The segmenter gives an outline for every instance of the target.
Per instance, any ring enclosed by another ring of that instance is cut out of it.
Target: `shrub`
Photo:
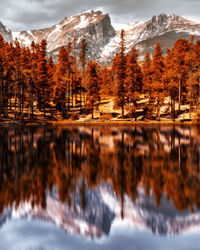
[[[193,121],[194,124],[200,124],[200,111],[197,111],[195,115],[195,117]]]
[[[78,120],[78,118],[77,114],[73,112],[70,116],[70,119],[73,120]]]
[[[100,120],[111,120],[113,118],[112,114],[104,114],[100,116]]]

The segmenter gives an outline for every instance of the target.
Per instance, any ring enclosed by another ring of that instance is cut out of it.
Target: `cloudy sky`
[[[109,237],[104,237],[98,241],[94,241],[85,240],[84,238],[67,234],[58,227],[50,223],[37,220],[28,221],[20,219],[20,220],[10,220],[0,228],[0,237],[1,241],[0,250],[14,250],[18,249],[23,250],[53,250],[57,249],[62,250],[75,250],[79,249],[86,250],[100,250],[105,249],[116,250],[116,249],[120,250],[124,249],[129,250],[143,249],[154,250],[167,250],[171,249],[182,250],[190,250],[199,249],[200,241],[199,235],[200,233],[199,229],[190,233],[189,232],[179,236],[169,237],[171,236],[165,237],[157,235],[154,235],[150,232],[128,227],[117,228],[111,231]]]
[[[174,14],[180,14],[200,21],[199,13],[200,7],[200,0],[122,0],[51,0],[0,0],[0,20],[9,28],[15,31],[38,28],[45,28],[57,23],[67,16],[73,15],[91,9],[95,10],[99,9],[106,13],[110,13],[111,17],[114,22],[119,22],[126,23],[145,19],[161,13]]]

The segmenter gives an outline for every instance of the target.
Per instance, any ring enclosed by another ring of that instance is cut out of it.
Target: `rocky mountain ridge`
[[[69,41],[73,42],[75,36],[77,39],[75,50],[78,55],[82,39],[86,38],[88,45],[88,55],[90,59],[95,59],[102,63],[109,63],[118,49],[120,41],[120,32],[122,28],[125,30],[127,51],[129,51],[132,46],[135,46],[142,56],[148,51],[152,54],[156,43],[160,42],[164,52],[167,48],[171,48],[176,40],[180,38],[190,39],[190,35],[195,35],[196,39],[200,39],[200,24],[195,21],[174,14],[172,15],[163,14],[156,16],[154,16],[150,19],[129,24],[120,24],[112,23],[109,14],[104,14],[100,11],[92,11],[92,10],[73,16],[64,18],[60,23],[49,28],[43,29],[15,32],[8,31],[0,22],[0,32],[4,37],[6,41],[13,41],[16,37],[22,45],[30,45],[32,41],[40,43],[42,39],[47,39],[48,48],[48,53],[56,58],[56,56],[61,46],[66,45]]]
[[[195,35],[195,40],[200,39],[200,25],[196,22],[180,16],[175,14],[171,15],[163,14],[158,15],[160,16],[154,16],[150,19],[147,20],[124,25],[113,23],[116,32],[116,36],[110,40],[110,41],[104,48],[102,55],[103,60],[107,60],[115,54],[118,48],[120,40],[120,35],[121,29],[125,30],[126,47],[128,52],[134,45],[139,52],[143,57],[147,51],[153,54],[155,46],[158,42],[160,43],[164,52],[165,52],[167,48],[172,48],[177,39],[182,38],[190,39],[190,35]]]
[[[78,192],[75,196],[74,205],[70,208],[66,203],[62,204],[59,200],[56,186],[52,193],[48,193],[46,199],[46,207],[45,209],[40,206],[31,207],[31,203],[27,202],[26,203],[22,202],[16,210],[15,206],[5,209],[0,218],[0,228],[7,222],[13,219],[26,219],[48,221],[58,226],[67,233],[84,237],[90,239],[100,239],[105,235],[109,236],[117,228],[123,227],[130,228],[138,228],[146,231],[150,231],[154,234],[165,235],[176,235],[188,232],[192,232],[198,228],[200,224],[200,213],[196,210],[194,215],[190,215],[190,211],[179,212],[174,206],[172,202],[167,200],[165,196],[163,196],[162,201],[159,207],[156,206],[152,193],[148,199],[144,193],[143,189],[138,189],[138,196],[134,203],[131,201],[130,197],[125,196],[123,210],[124,218],[121,218],[121,202],[119,198],[117,198],[110,184],[102,184],[93,190],[87,188],[86,197],[86,206],[83,210]]]
[[[7,42],[13,42],[13,38],[11,30],[7,29],[5,25],[1,22],[0,23],[0,34],[5,38],[3,39]]]
[[[73,43],[74,38],[77,38],[75,49],[79,51],[81,44],[82,39],[86,37],[88,47],[87,49],[89,58],[93,58],[99,55],[103,47],[109,42],[110,38],[115,37],[115,31],[111,24],[110,18],[108,14],[104,14],[100,11],[89,11],[78,15],[64,18],[60,23],[51,27],[51,28],[35,30],[18,32],[13,32],[13,39],[17,38],[21,44],[28,45],[33,41],[40,43],[42,39],[47,39],[47,47],[48,51],[51,55],[56,56],[58,51],[61,46],[65,46],[70,41]]]

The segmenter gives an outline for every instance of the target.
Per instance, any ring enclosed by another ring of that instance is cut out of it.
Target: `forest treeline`
[[[70,116],[76,119],[79,114],[90,112],[94,118],[94,109],[96,109],[103,98],[109,97],[114,99],[114,108],[121,111],[122,119],[127,114],[137,120],[138,110],[142,110],[143,119],[160,119],[161,112],[161,108],[167,100],[168,106],[168,111],[173,121],[181,112],[181,105],[187,104],[190,117],[193,110],[198,108],[200,98],[200,41],[194,42],[194,36],[191,36],[191,40],[181,39],[177,40],[172,49],[168,49],[164,55],[162,50],[160,44],[156,45],[153,56],[147,53],[142,62],[138,60],[139,56],[134,46],[127,54],[125,33],[122,29],[121,34],[121,40],[118,51],[112,60],[112,64],[109,68],[101,66],[94,60],[89,61],[87,54],[87,43],[86,38],[82,40],[80,50],[77,49],[77,38],[60,48],[57,58],[57,63],[54,63],[52,57],[47,57],[47,43],[44,39],[40,44],[33,43],[28,47],[22,47],[16,39],[14,43],[8,43],[4,41],[2,36],[0,36],[0,118],[8,118],[23,119],[26,117],[34,118],[38,114],[45,117],[54,117],[58,112],[64,120]]]
[[[67,202],[72,209],[76,207],[77,193],[80,197],[81,204],[83,211],[88,205],[88,189],[94,189],[103,183],[111,184],[114,192],[121,203],[121,216],[124,216],[125,195],[129,196],[134,204],[138,196],[138,190],[142,188],[148,198],[153,194],[157,207],[161,204],[163,196],[172,201],[178,210],[182,211],[200,209],[200,172],[199,161],[200,131],[197,126],[190,129],[177,127],[134,127],[130,129],[124,128],[87,128],[81,127],[57,128],[33,128],[16,128],[12,129],[4,128],[0,130],[0,152],[1,156],[0,169],[0,215],[5,208],[14,206],[17,208],[21,202],[30,202],[33,207],[42,206],[45,210],[47,189],[52,193],[53,187],[57,186],[59,199],[63,203]]]

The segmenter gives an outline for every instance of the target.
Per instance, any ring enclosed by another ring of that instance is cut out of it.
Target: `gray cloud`
[[[25,0],[1,0],[0,19],[7,27],[15,31],[48,27],[61,21],[64,17],[72,15],[91,9],[95,10],[99,9],[109,13],[113,21],[126,23],[145,19],[161,13],[178,14],[192,18],[199,19],[200,0],[150,0],[99,0]]]
[[[64,250],[75,250],[79,249],[84,250],[103,250],[101,249],[120,250],[124,249],[129,250],[143,249],[154,250],[167,250],[171,249],[182,250],[192,250],[199,249],[200,240],[199,235],[199,229],[190,233],[185,234],[178,237],[162,237],[154,235],[150,232],[143,230],[138,230],[134,228],[126,227],[116,227],[109,236],[97,241],[90,241],[81,237],[71,235],[66,233],[56,226],[47,222],[36,220],[28,221],[20,219],[16,219],[7,222],[0,230],[0,237],[1,241],[0,250],[14,250],[18,249],[25,250],[57,250],[55,249]]]

